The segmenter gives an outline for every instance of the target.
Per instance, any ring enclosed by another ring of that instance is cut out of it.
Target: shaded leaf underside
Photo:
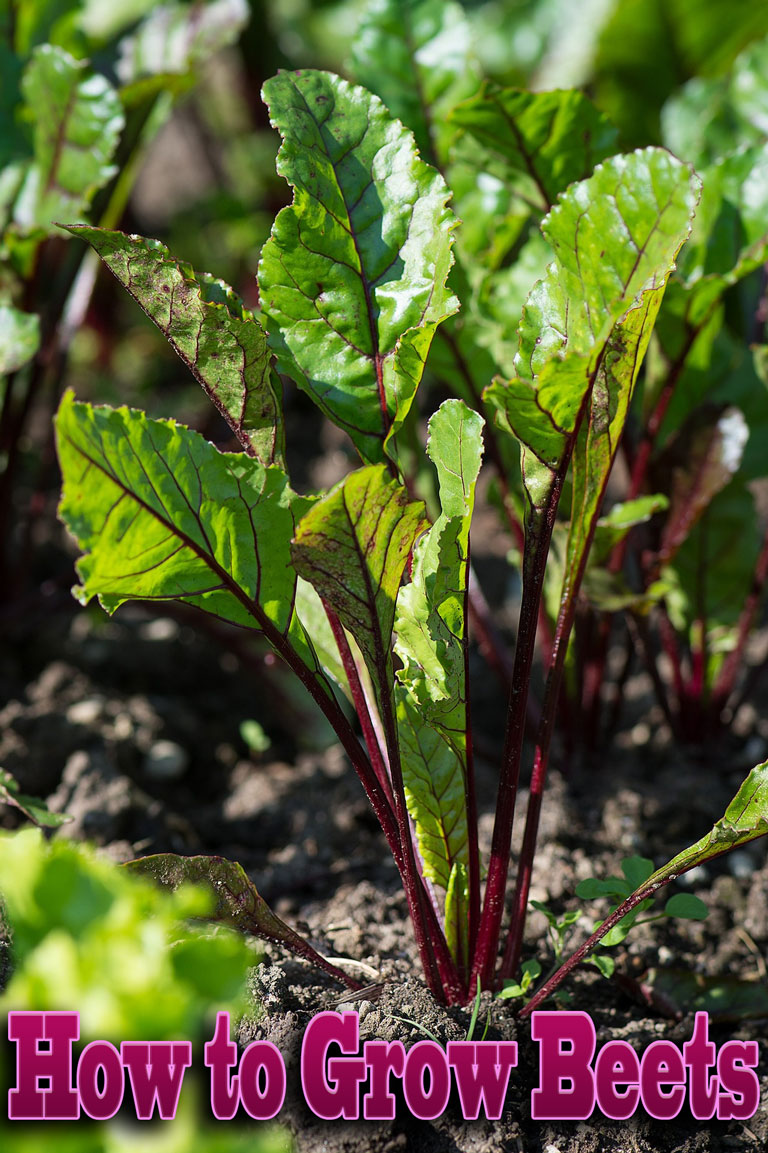
[[[297,572],[309,581],[334,611],[360,647],[378,693],[390,691],[392,680],[391,636],[395,612],[395,602],[406,561],[416,538],[426,526],[422,504],[410,501],[404,488],[389,477],[385,465],[372,465],[352,473],[324,498],[313,505],[298,526],[291,553]]]
[[[405,693],[399,692],[397,713],[399,738],[408,811],[414,823],[425,875],[444,889],[448,890],[451,871],[457,863],[467,864],[467,818],[464,801],[464,779],[461,765],[455,751],[439,732],[425,725],[417,707]]]
[[[642,293],[663,287],[688,231],[701,184],[688,168],[663,150],[652,148],[614,157],[598,166],[591,178],[569,188],[542,223],[542,229],[556,256],[545,277],[530,293],[519,331],[518,373],[525,379],[534,380],[551,356],[572,352],[599,354],[614,325]]]
[[[205,919],[230,925],[241,932],[258,936],[277,942],[355,988],[355,983],[313,949],[308,942],[273,912],[239,864],[217,856],[198,856],[186,857],[173,854],[158,854],[128,862],[126,866],[131,872],[150,877],[158,884],[172,891],[185,884],[201,886],[214,895],[215,906]]]
[[[245,451],[267,464],[282,462],[284,436],[280,403],[280,383],[272,373],[271,354],[264,331],[226,284],[195,273],[191,266],[175,261],[162,243],[137,236],[83,226],[73,226],[68,230],[90,242],[115,276],[159,328],[229,424]]]

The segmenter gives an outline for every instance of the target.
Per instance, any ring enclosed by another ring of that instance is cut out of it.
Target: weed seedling
[[[709,911],[705,903],[693,894],[677,893],[667,900],[663,909],[653,915],[639,919],[641,914],[653,905],[653,897],[641,901],[605,934],[600,941],[601,946],[609,948],[622,942],[633,925],[640,925],[668,918],[676,918],[692,920],[704,920]],[[627,899],[634,890],[643,885],[654,872],[653,862],[645,858],[634,856],[622,860],[621,865],[623,877],[609,876],[602,880],[588,879],[580,882],[576,888],[576,895],[582,899],[591,900],[603,897],[608,897],[616,900],[610,912],[615,912],[621,902]],[[603,922],[594,925],[595,930],[599,929]]]
[[[502,990],[497,995],[498,999],[502,1000],[524,998],[531,992],[534,981],[541,975],[541,964],[535,959],[529,959],[521,964],[519,980],[512,980],[508,979],[504,981]]]

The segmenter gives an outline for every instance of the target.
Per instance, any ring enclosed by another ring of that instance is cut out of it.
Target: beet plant
[[[76,594],[83,604],[95,596],[109,613],[130,599],[180,602],[262,635],[303,684],[333,727],[369,798],[401,875],[426,981],[437,998],[458,1005],[517,973],[553,730],[572,632],[594,548],[613,547],[667,501],[652,494],[604,515],[607,487],[660,310],[700,201],[701,181],[690,166],[657,146],[616,155],[616,133],[605,117],[578,92],[529,93],[486,86],[471,96],[475,74],[450,53],[434,63],[416,103],[398,109],[416,136],[369,90],[320,70],[278,74],[263,92],[282,143],[276,166],[294,194],[275,222],[258,267],[259,312],[249,311],[227,285],[184,264],[157,241],[80,224],[68,229],[88,242],[173,345],[228,424],[241,451],[221,452],[194,430],[126,408],[91,407],[66,394],[55,422],[64,483],[60,515],[82,549]],[[473,763],[472,696],[468,672],[469,620],[483,618],[470,579],[470,526],[484,447],[501,479],[503,502],[521,549],[522,591],[490,856],[481,860]],[[282,392],[295,384],[349,437],[362,463],[327,493],[296,493],[286,470]],[[207,877],[220,897],[216,914],[307,953],[310,947],[270,912],[238,866],[220,859],[160,856],[136,864],[170,886]],[[605,923],[605,932],[684,869],[766,832],[766,764],[753,770],[714,832],[652,874]],[[536,640],[551,627],[551,645],[511,915],[506,919],[508,877]],[[454,395],[431,413],[425,445],[419,445],[416,395],[423,377],[441,379],[450,363]],[[494,297],[492,318],[478,311],[489,273],[514,251],[516,283]],[[357,73],[381,71],[376,37],[396,35],[372,18],[356,52]],[[425,451],[438,479],[439,505],[430,519],[413,488]],[[430,43],[454,10],[433,13],[418,34]],[[525,276],[529,284],[521,314],[514,301]]]
[[[573,705],[585,714],[589,740],[598,737],[605,701],[606,657],[613,611],[629,610],[628,652],[635,646],[651,672],[659,704],[676,739],[696,743],[715,740],[753,692],[761,665],[747,666],[748,643],[761,616],[768,576],[768,535],[756,494],[765,482],[765,434],[768,406],[765,384],[765,265],[768,236],[768,139],[756,106],[764,100],[768,43],[763,39],[740,54],[727,78],[690,81],[664,105],[661,137],[670,149],[694,164],[704,183],[690,239],[682,252],[654,334],[653,346],[623,451],[627,472],[625,500],[663,498],[662,510],[643,528],[605,545],[600,582],[592,583],[591,612],[584,617],[578,658],[582,676],[574,678]],[[725,122],[733,124],[735,135],[724,134]],[[657,652],[665,655],[667,670],[662,671]]]

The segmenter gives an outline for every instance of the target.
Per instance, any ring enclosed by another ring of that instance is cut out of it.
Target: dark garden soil
[[[193,618],[154,617],[140,608],[123,609],[111,622],[101,612],[63,605],[35,627],[12,629],[0,656],[0,763],[17,776],[25,792],[47,797],[51,807],[73,815],[63,834],[93,840],[118,861],[157,851],[220,854],[240,860],[275,911],[307,933],[313,944],[374,990],[351,1004],[360,1014],[361,1039],[466,1039],[470,1011],[441,1009],[419,981],[413,941],[396,872],[360,786],[337,746],[320,747],[327,735],[283,678],[238,636],[202,636]],[[300,1151],[540,1151],[546,1153],[749,1150],[768,1147],[768,1017],[714,1022],[710,1036],[719,1045],[733,1037],[759,1042],[762,1105],[748,1122],[698,1122],[684,1111],[673,1123],[656,1122],[640,1110],[632,1121],[532,1122],[529,1095],[538,1082],[537,1054],[527,1023],[516,1026],[511,1005],[483,994],[475,1037],[517,1039],[521,1050],[501,1122],[463,1122],[454,1101],[436,1122],[417,1122],[400,1106],[396,1122],[321,1122],[303,1105],[298,1082],[298,1053],[305,1026],[316,1012],[348,1003],[345,991],[270,948],[251,981],[260,1008],[240,1025],[240,1040],[269,1037],[286,1056],[290,1091],[281,1119],[292,1125]],[[545,808],[532,895],[559,912],[575,905],[572,893],[580,878],[617,872],[622,856],[639,853],[660,862],[708,830],[748,770],[765,755],[764,731],[754,714],[745,715],[720,749],[682,753],[669,746],[641,678],[632,681],[622,726],[610,751],[589,758],[557,756]],[[685,1007],[676,1019],[668,997],[648,998],[654,970],[676,968],[703,976],[739,977],[764,994],[768,932],[768,873],[763,840],[696,872],[689,884],[712,908],[708,920],[638,927],[617,954],[622,981],[607,981],[586,967],[567,985],[572,1007],[592,1013],[600,1044],[610,1038],[626,1038],[640,1051],[655,1037],[683,1043],[691,1034],[693,1016]],[[494,785],[493,759],[502,736],[503,698],[491,676],[478,666],[479,785],[483,844],[490,842]],[[525,953],[550,966],[543,916],[536,912],[529,919]],[[273,743],[265,753],[250,753],[238,730],[245,720],[258,720]],[[575,941],[589,928],[600,908],[591,907],[576,927]],[[489,577],[504,574],[489,556]]]

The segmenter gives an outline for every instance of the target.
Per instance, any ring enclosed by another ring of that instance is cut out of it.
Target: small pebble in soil
[[[768,743],[762,735],[753,735],[747,742],[744,748],[744,759],[750,767],[765,760]]]
[[[755,861],[751,853],[745,850],[738,849],[731,852],[728,857],[728,865],[731,875],[739,879],[745,879],[751,877],[756,868]]]
[[[66,720],[72,724],[87,726],[94,724],[100,719],[103,709],[103,701],[99,698],[93,697],[79,701],[69,707],[66,712]]]
[[[164,739],[153,742],[146,755],[144,765],[145,773],[150,777],[159,781],[168,781],[177,780],[184,776],[189,765],[189,756],[186,750],[174,741]]]
[[[680,875],[677,879],[677,883],[689,888],[697,886],[706,885],[710,879],[710,875],[709,871],[705,865],[700,865],[692,869],[686,873]]]
[[[267,1014],[281,1012],[284,1006],[288,989],[288,983],[286,975],[280,966],[263,963],[256,967],[251,976],[251,987],[256,1001]]]
[[[151,641],[166,642],[177,639],[179,632],[179,626],[177,622],[169,618],[161,618],[163,617],[142,624],[139,628],[139,634],[142,639]]]
[[[651,730],[648,724],[642,721],[635,724],[631,731],[631,740],[633,745],[641,747],[645,746],[651,738]]]
[[[115,740],[124,741],[128,740],[133,736],[134,730],[133,724],[130,715],[126,712],[119,712],[114,718],[112,728],[112,735]]]

